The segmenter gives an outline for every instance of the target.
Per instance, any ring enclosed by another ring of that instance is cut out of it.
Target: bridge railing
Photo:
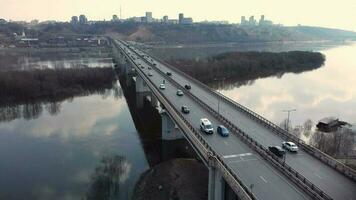
[[[271,163],[271,164],[288,177],[297,185],[315,199],[324,199],[331,200],[332,198],[312,183],[306,178],[299,173],[276,156],[272,153],[266,148],[260,144],[247,134],[241,130],[228,120],[194,95],[189,92],[187,94],[195,101],[203,107],[222,122],[226,126],[231,130],[231,132],[240,138],[254,150],[263,158]],[[147,65],[148,64],[163,76],[177,87],[184,90],[184,87],[178,83],[172,78],[166,74],[146,60]],[[224,165],[228,168],[221,158],[215,153],[215,157]]]
[[[228,167],[218,155],[202,137],[197,131],[186,119],[177,108],[175,108],[165,96],[161,94],[161,91],[157,87],[149,78],[147,78],[145,73],[141,71],[141,69],[129,58],[141,75],[145,80],[151,89],[163,104],[168,111],[172,118],[179,127],[186,130],[181,131],[186,135],[186,137],[193,141],[193,144],[202,152],[205,159],[209,161],[215,167],[221,171],[224,178],[230,185],[236,194],[240,199],[247,200],[253,200],[257,199],[251,192],[247,186],[242,183],[240,178],[234,173],[230,167]],[[193,133],[188,135],[188,132]]]
[[[328,155],[316,148],[309,145],[302,140],[296,136],[281,128],[272,122],[244,106],[227,97],[226,96],[211,89],[206,85],[185,73],[179,70],[173,66],[153,56],[151,56],[171,69],[183,76],[192,82],[198,85],[208,92],[212,93],[216,96],[229,104],[235,108],[247,114],[251,119],[256,120],[263,125],[270,129],[274,133],[287,140],[292,141],[302,147],[305,151],[321,161],[337,171],[356,182],[356,171],[347,166]]]

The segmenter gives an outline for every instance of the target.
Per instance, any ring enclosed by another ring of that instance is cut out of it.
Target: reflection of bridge
[[[330,157],[307,145],[303,141],[283,130],[257,114],[225,97],[211,90],[201,83],[172,67],[121,41],[114,41],[116,56],[121,66],[129,72],[133,69],[137,72],[136,83],[136,89],[138,101],[148,98],[155,104],[160,103],[164,109],[162,113],[162,138],[167,140],[180,138],[184,136],[209,168],[209,199],[228,199],[232,198],[245,199],[356,199],[356,173]],[[222,124],[229,128],[232,134],[229,138],[223,138],[216,134],[210,135],[202,134],[199,130],[199,119],[204,117],[209,118],[214,125]],[[300,149],[299,153],[287,155],[285,162],[272,154],[267,150],[267,146],[274,145],[280,145],[283,140],[293,141],[299,145]],[[187,115],[181,113],[180,108],[183,104],[190,107],[191,113]],[[186,94],[182,97],[175,96],[178,89],[183,90]],[[160,90],[159,85],[165,80],[166,90]],[[186,83],[191,85],[191,90],[184,90]],[[167,71],[173,72],[171,76],[166,75]],[[149,72],[153,76],[148,76]]]

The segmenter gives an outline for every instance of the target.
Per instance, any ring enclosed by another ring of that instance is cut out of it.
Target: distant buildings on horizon
[[[152,23],[175,24],[188,25],[193,24],[229,24],[229,22],[225,20],[221,21],[210,21],[206,20],[199,22],[193,22],[193,18],[184,16],[184,13],[179,13],[177,19],[171,19],[166,15],[160,19],[154,18],[152,12],[145,12],[145,16],[137,17],[132,17],[125,19],[120,19],[117,14],[112,15],[112,19],[109,21],[104,20],[100,21],[90,21],[86,16],[82,14],[78,16],[71,16],[70,23],[75,25],[80,24],[80,25],[107,22],[123,22],[128,21],[140,23]],[[274,25],[272,21],[266,20],[265,15],[261,15],[260,19],[257,21],[252,14],[248,19],[245,16],[241,16],[240,24],[236,25],[247,26],[269,26]],[[20,24],[34,26],[40,23],[45,24],[58,23],[55,21],[51,20],[40,22],[37,20],[32,20],[31,22],[19,21],[10,21],[9,22],[13,22]],[[8,21],[4,19],[0,19],[0,24],[4,24],[8,22]]]
[[[269,20],[266,20],[264,15],[261,15],[260,19],[257,23],[257,20],[255,20],[254,16],[250,16],[248,20],[247,20],[245,16],[241,16],[241,18],[240,25],[243,26],[258,26],[256,25],[263,26],[268,26],[273,25],[273,22]]]

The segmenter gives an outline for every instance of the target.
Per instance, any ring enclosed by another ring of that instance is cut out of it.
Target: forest
[[[71,68],[69,69],[52,69],[20,71],[12,71],[0,72],[0,105],[4,106],[35,102],[39,100],[42,102],[48,102],[57,101],[76,96],[81,96],[112,88],[113,83],[116,79],[115,74],[111,68]]]
[[[300,73],[304,71],[316,69],[320,67],[324,64],[325,59],[324,55],[318,52],[296,51],[291,51],[287,52],[232,52],[216,55],[203,60],[189,60],[177,59],[169,60],[168,62],[177,68],[199,80],[206,84],[214,87],[214,83],[218,83],[222,80],[226,81],[226,83],[233,84],[237,82],[246,82],[260,78],[271,76],[276,76],[281,77],[285,72]]]

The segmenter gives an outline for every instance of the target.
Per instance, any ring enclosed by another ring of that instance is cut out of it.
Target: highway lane
[[[243,181],[247,185],[254,184],[253,193],[260,199],[308,199],[309,197],[303,194],[303,192],[282,175],[279,171],[272,167],[262,158],[254,152],[244,143],[240,141],[240,139],[233,135],[227,138],[224,138],[216,134],[210,135],[206,135],[202,133],[203,137],[214,150],[222,156],[227,156],[223,159]],[[200,118],[205,117],[209,118],[214,125],[219,124],[219,121],[212,116],[193,100],[187,96],[179,97],[176,94],[177,88],[166,79],[166,89],[162,92],[173,104],[176,108],[180,109],[181,105],[188,105],[191,110],[191,114],[185,115],[191,124],[196,124],[196,129],[199,130],[199,122]],[[153,76],[149,77],[157,86],[162,83],[164,78],[158,73],[151,69]],[[145,70],[143,70],[146,74],[148,73],[147,66],[144,62],[135,60],[145,66]]]
[[[287,164],[300,173],[318,187],[335,199],[356,200],[356,183],[325,164],[311,155],[301,149],[297,155],[288,153],[286,159]],[[274,145],[278,145],[281,146],[283,139],[258,122],[252,119],[244,113],[236,109],[232,106],[224,101],[220,101],[219,109],[221,114],[258,142],[266,147]],[[201,88],[193,82],[190,82],[184,77],[159,62],[155,61],[159,69],[164,72],[168,71],[172,72],[172,78],[181,85],[183,86],[188,83],[192,86],[191,92],[202,100],[211,107],[217,110],[218,106],[218,100],[215,95],[208,92]]]

